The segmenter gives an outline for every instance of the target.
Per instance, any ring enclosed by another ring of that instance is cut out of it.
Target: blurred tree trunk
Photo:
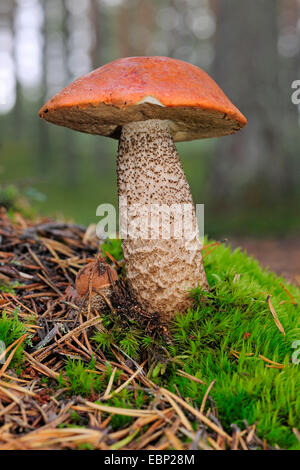
[[[280,0],[279,17],[280,39],[289,45],[284,55],[280,55],[280,86],[283,96],[283,108],[282,125],[285,134],[284,147],[286,171],[289,179],[289,187],[295,194],[299,186],[300,163],[299,156],[300,151],[299,136],[299,112],[298,107],[293,104],[291,98],[292,89],[291,85],[294,80],[299,78],[299,60],[300,56],[299,37],[298,23],[300,14],[300,4],[298,0]]]
[[[46,175],[51,165],[51,151],[49,135],[49,128],[44,121],[40,119],[37,124],[38,124],[38,140],[37,138],[38,146],[38,150],[37,154],[38,160],[38,166],[40,174]],[[47,99],[47,65],[46,60],[47,54],[48,38],[47,17],[47,13],[46,0],[41,0],[41,6],[43,10],[44,20],[42,34],[43,32],[43,38],[42,69],[41,98],[39,104],[41,108]]]
[[[154,21],[154,17],[153,4],[147,0],[140,0],[137,9],[138,22],[137,27],[137,40],[135,46],[135,54],[138,56],[142,56],[147,55],[147,48],[149,44],[151,37],[151,33],[153,33]]]
[[[104,19],[102,15],[102,7],[99,0],[90,0],[90,14],[91,32],[93,40],[91,50],[90,50],[92,66],[93,70],[104,64],[103,52],[104,53],[103,47],[104,45]],[[98,173],[107,169],[108,164],[107,157],[107,153],[105,150],[105,144],[103,144],[97,136],[91,136],[91,149],[95,167]]]
[[[22,111],[22,96],[20,83],[18,79],[17,68],[18,70],[17,63],[17,55],[16,26],[14,22],[14,18],[15,18],[18,5],[16,0],[15,0],[10,3],[8,11],[8,19],[10,27],[13,32],[14,36],[13,42],[14,46],[14,64],[15,68],[16,88],[15,90],[16,94],[16,98],[15,105],[13,111],[13,123],[14,135],[16,139],[21,139],[23,134],[22,129],[22,122],[23,118]],[[3,16],[3,20],[5,21],[5,16]]]
[[[139,56],[147,55],[147,48],[149,45],[150,39],[150,35],[153,31],[154,23],[154,17],[153,4],[148,0],[140,0],[132,4],[129,0],[124,0],[119,9],[119,19],[118,23],[119,33],[119,45],[120,57]]]
[[[103,35],[102,22],[101,9],[99,0],[90,0],[90,18],[92,34],[93,38],[91,50],[91,56],[93,69],[102,66],[102,43]]]
[[[129,31],[131,23],[129,16],[129,6],[126,0],[124,0],[119,8],[119,19],[118,23],[119,23],[118,27],[119,31],[119,43],[120,57],[127,57],[131,55],[131,50],[129,40]]]
[[[224,137],[218,140],[216,154],[212,162],[210,189],[215,207],[221,209],[227,206],[236,209],[238,205],[256,207],[266,203],[276,202],[288,192],[289,181],[285,164],[282,144],[283,135],[282,122],[277,118],[283,108],[282,95],[279,82],[280,65],[277,48],[278,34],[278,0],[252,0],[248,2],[232,0],[214,0],[217,17],[216,54],[213,75],[217,82],[236,106],[244,113],[248,120],[246,128],[235,135]]]
[[[78,180],[78,156],[76,148],[76,136],[74,131],[69,129],[64,129],[64,149],[65,165],[65,169],[64,173],[66,182],[66,186],[70,191],[77,184]],[[63,43],[65,60],[66,66],[66,70],[67,84],[69,84],[72,79],[72,75],[67,59],[70,57],[68,43],[69,33],[69,29],[71,21],[68,26],[68,20],[70,13],[66,6],[66,0],[62,0],[63,2],[63,20],[62,24],[63,36]]]

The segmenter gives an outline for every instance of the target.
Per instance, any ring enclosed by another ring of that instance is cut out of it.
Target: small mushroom
[[[90,262],[79,271],[76,277],[75,286],[80,299],[84,300],[85,304],[84,307],[87,307],[89,301],[91,308],[98,310],[102,310],[103,308],[107,308],[107,299],[109,302],[112,292],[113,284],[117,281],[118,277],[117,273],[114,268],[103,262],[98,261],[94,262]]]
[[[123,224],[130,228],[123,240],[123,249],[129,287],[140,304],[151,312],[158,312],[166,321],[177,312],[186,310],[192,302],[188,294],[189,289],[196,286],[209,289],[203,267],[200,242],[195,211],[189,187],[173,142],[221,136],[234,133],[246,125],[246,119],[230,101],[214,81],[200,68],[179,60],[162,57],[130,57],[116,60],[78,79],[59,93],[40,110],[40,116],[48,121],[83,132],[108,136],[119,140],[118,162],[117,166],[120,216]],[[194,227],[188,236],[184,230],[177,232],[178,222],[176,213],[166,214],[171,207],[190,208],[184,227]],[[131,227],[139,227],[133,235]],[[149,220],[151,231],[149,235]]]

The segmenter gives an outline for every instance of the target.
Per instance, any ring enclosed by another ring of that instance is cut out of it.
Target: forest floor
[[[77,225],[58,222],[44,218],[29,222],[19,213],[6,213],[3,209],[0,215],[0,346],[0,450],[23,449],[98,449],[102,450],[227,449],[300,449],[300,378],[297,363],[292,361],[293,341],[300,340],[299,288],[261,268],[257,262],[239,250],[233,252],[222,243],[206,242],[202,252],[210,288],[209,294],[193,289],[194,308],[176,317],[169,328],[159,324],[158,318],[137,307],[127,289],[120,241],[105,242],[99,252],[99,241],[91,230]],[[101,311],[91,307],[89,296],[87,305],[76,300],[74,279],[81,267],[92,260],[96,267],[102,258],[116,267],[119,277],[111,299]],[[273,269],[287,269],[273,264],[272,257],[261,259]],[[253,241],[249,246],[257,257],[261,256]],[[263,254],[275,251],[269,240]],[[297,279],[297,272],[288,269],[287,273]],[[285,249],[279,244],[279,252]]]
[[[276,239],[266,238],[230,238],[229,241],[233,249],[239,247],[247,251],[248,255],[251,255],[260,262],[261,266],[268,268],[276,273],[277,275],[285,277],[287,281],[295,284],[300,287],[300,238],[293,237]]]

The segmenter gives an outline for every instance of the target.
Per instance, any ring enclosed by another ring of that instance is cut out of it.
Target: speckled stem
[[[177,312],[186,310],[192,303],[187,290],[198,285],[207,290],[208,286],[202,262],[201,247],[193,202],[188,184],[179,159],[167,121],[159,120],[149,120],[127,124],[123,127],[119,143],[118,162],[117,168],[120,211],[123,231],[126,227],[129,233],[125,239],[123,234],[123,249],[129,286],[139,302],[151,312],[158,312],[164,320],[168,320]],[[181,232],[176,232],[179,218],[172,212],[169,218],[158,217],[158,203],[164,215],[169,208],[190,208],[185,214],[184,228]],[[184,230],[188,222],[195,229],[189,243]],[[138,209],[142,207],[152,215],[143,218]],[[166,239],[166,234],[170,228],[170,237]],[[131,227],[139,227],[134,233]]]

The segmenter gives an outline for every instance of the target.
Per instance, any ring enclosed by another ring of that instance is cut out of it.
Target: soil
[[[241,247],[260,262],[262,266],[267,267],[278,275],[284,276],[286,280],[299,286],[300,288],[300,238],[274,239],[235,238],[233,238],[228,240],[233,248]]]

